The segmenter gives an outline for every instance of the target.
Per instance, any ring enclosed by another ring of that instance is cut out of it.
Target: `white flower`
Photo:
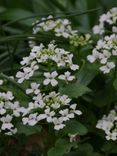
[[[9,135],[9,136],[13,135],[17,133],[17,128],[13,128],[15,129],[10,129],[10,131],[5,133],[5,135]]]
[[[117,33],[117,26],[113,26],[112,29],[113,32],[116,33]]]
[[[63,95],[60,97],[60,101],[62,105],[69,105],[69,104],[71,100],[67,95]]]
[[[27,125],[33,126],[38,122],[37,119],[37,113],[33,113],[35,114],[31,114],[27,117],[23,117],[22,120],[24,125],[29,124]]]
[[[69,113],[69,110],[67,109],[63,110],[60,110],[59,112],[62,116],[61,117],[63,121],[66,121],[70,119],[68,118],[74,118],[74,114],[73,113]]]
[[[75,134],[68,134],[68,135],[70,138],[70,142],[72,142],[76,141],[76,136],[79,134],[77,133]]]
[[[117,56],[117,44],[116,46],[117,39],[117,35],[115,34],[113,34],[109,36],[105,36],[102,40],[101,38],[97,43],[96,47],[93,49],[92,54],[87,56],[88,61],[92,63],[96,61],[97,59],[99,63],[102,64],[104,65],[99,68],[103,73],[108,73],[112,70],[111,69],[115,68],[115,65],[114,60],[115,62],[116,57],[114,56]],[[111,58],[114,61],[112,62],[110,62]]]
[[[5,117],[3,117],[0,119],[2,123],[1,129],[4,130],[9,129],[9,130],[13,127],[15,126],[11,123],[12,119],[12,116],[11,116],[7,114]]]
[[[99,53],[95,48],[92,53],[92,55],[88,55],[87,58],[87,60],[91,63],[95,62],[95,60],[99,58],[100,54]]]
[[[6,101],[9,100],[13,100],[14,98],[14,97],[11,91],[8,91],[5,95],[5,97],[4,97]]]
[[[4,103],[0,102],[0,115],[2,115],[6,113],[6,109],[2,106],[4,106]]]
[[[103,64],[107,63],[108,59],[109,57],[110,59],[111,53],[106,50],[103,50],[103,53],[99,55],[100,63]]]
[[[27,67],[28,68],[24,68],[22,73],[21,71],[17,72],[16,76],[18,79],[18,83],[22,83],[24,80],[28,80],[32,75],[32,72],[30,76],[31,69]]]
[[[100,69],[104,74],[109,73],[111,69],[115,68],[115,63],[113,62],[107,62],[107,64],[103,66],[100,67]]]
[[[22,83],[24,80],[28,80],[29,78],[33,76],[35,70],[39,69],[39,66],[38,66],[36,61],[33,61],[29,67],[25,67],[24,65],[22,73],[21,71],[19,71],[17,72],[16,76],[18,79],[18,83]]]
[[[96,34],[103,34],[104,32],[104,30],[102,29],[104,29],[102,24],[98,25],[95,25],[93,28],[93,33]]]
[[[46,108],[48,109],[45,109],[44,114],[39,114],[39,116],[37,118],[38,121],[45,119],[46,119],[48,123],[53,122],[53,118],[52,118],[55,114],[55,112],[54,111],[50,111],[50,108]]]
[[[109,25],[109,29],[110,29],[114,32],[116,32],[116,25],[115,27],[117,20],[117,7],[111,9],[105,14],[101,15],[99,21],[99,25],[95,25],[93,28],[93,33],[96,34],[100,34],[101,35],[105,33],[108,28],[106,26],[107,23]]]
[[[44,85],[48,85],[49,83],[53,86],[55,86],[59,83],[58,82],[55,78],[57,77],[58,73],[55,71],[51,73],[47,72],[45,72],[44,75],[46,78],[43,82]]]
[[[63,122],[62,118],[53,118],[54,128],[55,130],[59,130],[64,128],[65,124],[63,124]]]
[[[111,140],[116,141],[117,139],[117,132],[111,132],[113,133],[109,132],[106,137],[107,140]]]
[[[117,126],[116,128],[117,124],[117,116],[116,107],[115,110],[111,110],[109,114],[106,116],[105,114],[102,118],[102,119],[97,122],[96,128],[97,128],[101,129],[105,131],[106,137],[107,140],[111,140],[116,141],[117,139]]]
[[[71,80],[75,79],[75,76],[71,76],[71,73],[68,71],[63,74],[65,75],[59,75],[59,77],[58,78],[62,80],[69,81],[73,81]]]
[[[14,103],[10,105],[10,107],[13,111],[13,115],[17,117],[19,117],[21,112],[21,108],[18,101],[14,102]]]
[[[35,83],[31,83],[31,89],[26,89],[26,94],[34,93],[35,94],[39,94],[40,92],[40,90],[38,89],[40,85],[41,84],[38,84],[34,82]]]
[[[69,107],[73,110],[69,111],[78,115],[81,115],[83,113],[79,110],[76,110],[77,104],[73,104]]]
[[[22,61],[19,63],[22,65],[28,65],[30,62],[30,57],[24,57]]]
[[[71,64],[70,66],[71,70],[75,71],[79,69],[79,66],[75,64]]]

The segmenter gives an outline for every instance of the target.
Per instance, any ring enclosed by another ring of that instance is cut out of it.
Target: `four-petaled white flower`
[[[62,118],[55,118],[57,117],[53,118],[54,128],[55,130],[59,130],[64,128],[65,127],[65,123],[64,125]]]
[[[59,83],[58,82],[55,78],[57,77],[58,73],[55,71],[51,73],[47,72],[45,72],[44,75],[46,78],[43,82],[44,85],[48,85],[49,83],[53,86],[55,86]]]
[[[66,121],[70,119],[68,118],[74,118],[74,114],[69,112],[69,110],[67,109],[63,110],[60,110],[59,113],[63,116],[59,117],[62,118],[63,121]]]
[[[71,110],[70,112],[78,115],[81,115],[82,113],[80,110],[76,110],[77,104],[73,104],[70,106]]]
[[[55,112],[54,111],[50,111],[50,108],[47,108],[44,112],[44,114],[40,114],[37,118],[38,122],[39,121],[43,119],[46,119],[48,123],[52,122],[53,120],[53,118],[52,118],[55,114]]]
[[[71,73],[68,71],[63,74],[65,75],[59,75],[59,77],[58,78],[62,80],[69,81],[73,81],[71,80],[75,79],[75,76],[71,76]]]
[[[106,73],[109,73],[111,69],[115,68],[115,63],[113,62],[107,62],[107,64],[103,66],[100,67],[100,70],[103,71],[104,75]]]
[[[12,119],[12,115],[11,117],[8,113],[7,115],[3,117],[0,119],[2,123],[1,129],[4,130],[8,129],[9,130],[13,127],[15,126],[11,123]]]
[[[41,84],[38,84],[34,82],[35,83],[31,83],[31,88],[30,89],[26,89],[26,94],[32,94],[30,93],[39,94],[40,92],[40,90],[38,89],[40,85]]]
[[[24,125],[29,124],[27,125],[33,126],[38,122],[37,119],[37,113],[33,113],[35,114],[31,114],[27,117],[23,117],[23,119],[22,120]]]

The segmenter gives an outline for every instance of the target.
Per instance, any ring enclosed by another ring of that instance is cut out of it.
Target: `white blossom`
[[[34,82],[32,83],[31,84],[31,88],[30,89],[26,89],[26,93],[29,94],[34,93],[35,94],[39,94],[40,92],[40,90],[38,89],[40,85],[41,84],[38,84]]]
[[[91,63],[93,63],[97,61],[98,62],[102,65],[101,66],[99,69],[105,74],[105,73],[109,73],[114,67],[115,69],[115,65],[114,60],[117,58],[114,56],[117,56],[117,35],[115,34],[113,34],[109,36],[105,36],[104,39],[100,39],[97,43],[96,47],[93,49],[92,54],[87,56],[87,60]],[[111,60],[112,58],[112,62]]]
[[[59,130],[64,128],[65,127],[65,123],[64,125],[63,122],[62,118],[53,118],[54,128],[55,130]]]
[[[101,120],[99,120],[96,126],[98,128],[103,130],[104,132],[105,130],[106,138],[107,140],[111,140],[116,141],[117,139],[117,115],[116,108],[115,110],[111,110],[109,114],[107,115],[108,116],[104,115]]]
[[[111,69],[115,68],[115,63],[113,62],[109,62],[105,65],[100,67],[100,69],[105,75],[105,73],[109,73]]]
[[[69,81],[73,81],[71,80],[75,79],[75,76],[71,76],[71,73],[68,71],[63,74],[65,75],[59,75],[59,77],[58,78],[62,80]]]
[[[99,21],[99,25],[95,25],[93,28],[93,32],[94,34],[98,34],[102,35],[102,34],[106,33],[107,30],[106,25],[107,24],[108,24],[111,30],[108,31],[117,32],[116,24],[117,20],[117,7],[115,7],[111,9],[106,13],[100,16]]]
[[[38,122],[37,119],[37,113],[33,113],[35,114],[31,114],[27,117],[23,117],[22,120],[24,125],[29,124],[27,125],[33,126]]]
[[[2,123],[1,129],[4,130],[9,129],[9,130],[13,127],[15,126],[11,123],[12,119],[12,116],[8,115],[4,116],[6,117],[3,117],[0,119]]]
[[[44,85],[48,85],[49,83],[53,86],[55,86],[59,83],[58,82],[55,78],[57,77],[58,73],[55,71],[51,73],[47,72],[45,72],[44,75],[46,78],[43,82]]]

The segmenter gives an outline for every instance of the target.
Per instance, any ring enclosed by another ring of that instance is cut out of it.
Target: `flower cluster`
[[[34,25],[33,30],[33,34],[37,34],[39,32],[45,32],[52,31],[56,34],[54,35],[59,37],[61,36],[65,38],[68,38],[72,35],[77,33],[77,30],[72,30],[71,23],[68,19],[56,19],[51,15],[46,18],[42,18],[41,21],[37,21],[34,23],[32,24]]]
[[[50,14],[47,18],[43,18],[39,21],[38,19],[35,23],[31,24],[33,25],[33,30],[32,34],[34,35],[39,33],[40,32],[48,32],[50,31],[54,33],[56,35],[54,36],[68,38],[73,35],[76,34],[77,34],[78,31],[76,30],[72,30],[71,23],[68,19],[56,19],[51,15]],[[35,37],[29,37],[29,45],[31,48],[36,45],[35,40],[34,42]]]
[[[29,94],[33,94],[33,97],[32,102],[29,103],[27,108],[25,108],[25,111],[24,111],[22,120],[24,125],[27,124],[31,126],[33,126],[39,122],[43,122],[52,123],[54,124],[54,129],[57,130],[62,129],[65,125],[65,121],[69,120],[75,117],[75,114],[80,115],[83,113],[81,111],[77,109],[77,104],[71,104],[71,99],[66,95],[60,95],[60,93],[56,93],[55,91],[50,92],[47,94],[42,94],[39,88],[40,85],[36,83],[32,83],[31,86],[31,88],[26,90],[26,93]]]
[[[87,44],[87,43],[91,43],[90,36],[91,38],[90,34],[86,34],[85,36],[78,34],[78,30],[73,30],[72,25],[71,27],[71,22],[67,19],[61,19],[55,18],[51,15],[46,18],[43,18],[39,21],[35,21],[37,22],[33,23],[33,32],[32,32],[34,35],[39,33],[40,32],[49,32],[49,31],[53,32],[55,36],[60,37],[62,37],[66,39],[69,39],[69,43],[73,45],[74,46],[79,46],[79,45],[83,46]],[[34,40],[35,40],[35,37],[29,37],[29,45],[30,47],[34,47],[36,44]]]
[[[99,21],[99,25],[95,25],[93,28],[94,35],[95,34],[100,34],[101,35],[107,31],[111,31],[114,33],[117,33],[117,7],[113,8],[110,10],[105,14],[101,15]],[[111,27],[111,30],[108,30],[108,27],[107,29],[108,25],[110,29]],[[106,24],[107,26],[106,28]]]
[[[109,36],[105,36],[104,39],[100,39],[97,43],[96,47],[93,49],[92,54],[87,56],[87,58],[90,63],[94,63],[97,59],[99,61],[101,65],[100,69],[105,75],[105,73],[109,73],[111,69],[115,68],[115,59],[117,55],[117,35],[115,34],[113,34]]]
[[[117,139],[117,111],[115,110],[111,110],[109,114],[106,116],[105,114],[101,120],[99,120],[96,126],[96,127],[105,131],[106,137],[107,140],[111,140],[116,141]]]
[[[72,58],[73,60],[73,54],[68,51],[65,51],[65,50],[61,48],[57,48],[53,43],[49,43],[47,48],[42,44],[39,45],[41,46],[34,46],[31,51],[30,55],[28,57],[24,57],[22,61],[21,62],[22,67],[21,68],[22,71],[17,72],[16,77],[18,78],[18,82],[21,83],[25,80],[27,80],[34,75],[34,72],[39,69],[39,65],[44,63],[47,64],[49,62],[51,62],[52,65],[59,67],[67,67],[74,71],[78,69],[79,69],[79,65],[73,64]],[[47,74],[43,76],[46,76],[47,78]]]
[[[4,92],[0,92],[0,117],[1,115],[0,122],[1,128],[0,132],[1,131],[7,135],[11,135],[16,133],[17,132],[17,128],[15,128],[14,122],[15,118],[16,118],[20,117],[23,111],[23,107],[20,107],[20,105],[18,101],[14,101],[14,97],[11,91],[7,91],[6,93]]]

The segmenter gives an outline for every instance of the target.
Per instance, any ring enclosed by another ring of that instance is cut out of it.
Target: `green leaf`
[[[70,142],[68,141],[70,140],[64,139],[59,139],[58,141],[57,139],[57,143],[56,141],[55,147],[51,148],[48,152],[47,156],[63,156],[64,154],[69,152],[72,146],[74,146],[74,144]]]
[[[61,89],[59,90],[61,94],[65,94],[72,98],[76,98],[82,96],[84,94],[91,92],[91,89],[90,89],[84,85],[82,84],[77,83],[74,83],[70,84],[63,88],[59,88]]]
[[[117,153],[117,146],[116,142],[105,142],[102,148],[102,150],[106,153]]]
[[[82,124],[80,122],[73,120],[69,120],[71,121],[66,122],[66,125],[64,129],[60,131],[64,134],[70,134],[68,133],[72,134],[85,135],[88,131],[86,127]]]
[[[20,23],[30,26],[34,20],[32,19],[26,19],[22,21],[20,21],[20,19],[28,17],[34,15],[32,12],[26,10],[20,9],[16,8],[18,9],[10,9],[2,13],[4,14],[1,15],[1,19],[4,20],[4,19],[7,20],[13,20],[11,21],[17,20],[18,22],[18,19]]]
[[[30,135],[41,132],[42,127],[40,125],[32,126],[25,125],[21,124],[19,124],[16,126],[18,130],[18,134],[25,134],[26,136]]]
[[[96,64],[92,66],[91,64],[84,63],[81,68],[80,71],[78,71],[77,75],[76,73],[77,81],[78,82],[82,84],[87,85],[95,78],[95,77],[98,73],[98,65],[96,65]]]

